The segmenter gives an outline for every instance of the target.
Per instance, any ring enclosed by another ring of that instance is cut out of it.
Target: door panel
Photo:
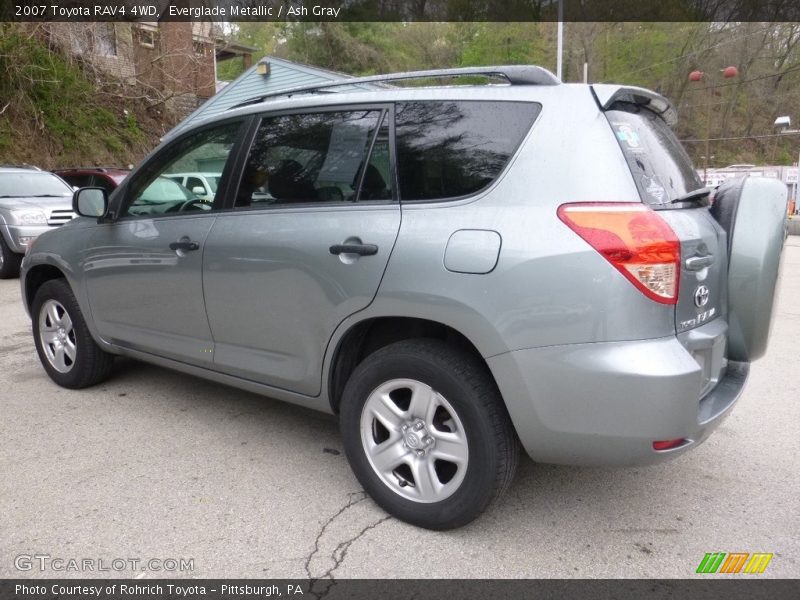
[[[86,254],[84,265],[90,302],[94,319],[101,336],[112,343],[195,364],[208,364],[212,361],[210,329],[206,318],[201,276],[203,246],[216,217],[210,214],[171,218],[125,220],[96,228]],[[169,245],[184,238],[196,242],[198,250],[171,250]]]
[[[214,367],[227,373],[307,395],[320,394],[322,363],[326,347],[336,326],[348,316],[366,307],[376,293],[399,229],[401,209],[395,203],[379,206],[351,206],[220,214],[207,240],[204,267],[205,299],[215,346]],[[330,247],[345,244],[374,244],[378,250],[374,255],[332,254]]]
[[[213,158],[223,165],[230,165],[229,157],[241,136],[243,121],[230,121],[193,132],[179,138],[167,146],[137,170],[114,197],[112,211],[122,216],[118,221],[104,224],[95,229],[84,260],[87,287],[93,318],[102,337],[115,344],[197,365],[210,365],[213,360],[213,345],[203,297],[202,265],[205,242],[216,218],[214,210],[224,205],[229,168],[223,174],[218,196],[207,203],[169,176],[188,170],[196,170],[202,162]]]

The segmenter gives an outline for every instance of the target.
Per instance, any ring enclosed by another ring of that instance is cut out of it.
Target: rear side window
[[[517,149],[539,113],[542,105],[531,103],[492,101],[427,101],[398,103],[396,107],[396,131],[398,171],[401,200],[434,200],[459,197],[473,194],[487,187],[501,172]]]
[[[697,174],[688,155],[668,125],[657,115],[648,109],[632,103],[616,103],[606,114],[631,171],[641,197],[646,204],[654,205],[665,204],[689,192],[702,188],[703,184]]]
[[[348,112],[308,113],[263,118],[255,138],[242,177],[236,201],[235,208],[261,208],[271,205],[356,201],[358,197],[359,185],[370,186],[376,190],[371,199],[391,198],[390,179],[385,179],[367,158],[378,129],[382,110],[360,110]]]
[[[66,181],[69,185],[81,188],[82,187],[88,187],[92,185],[92,175],[71,175],[67,174],[65,175],[60,175],[61,178]]]

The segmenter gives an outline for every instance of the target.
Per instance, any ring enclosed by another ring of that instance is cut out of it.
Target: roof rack
[[[97,171],[103,173],[110,171],[125,170],[130,170],[122,167],[83,167],[70,167],[64,168],[54,169],[54,171],[68,172],[75,171]]]
[[[33,165],[25,164],[0,164],[0,168],[19,169],[29,170],[42,171],[39,167]]]
[[[354,77],[341,80],[294,87],[251,98],[229,108],[229,110],[260,103],[272,97],[290,96],[294,94],[307,92],[311,93],[325,91],[330,88],[363,84],[379,83],[418,79],[470,76],[503,77],[511,85],[556,85],[562,83],[553,73],[541,67],[532,65],[515,65],[511,66],[489,66],[402,72],[389,74],[361,77]]]

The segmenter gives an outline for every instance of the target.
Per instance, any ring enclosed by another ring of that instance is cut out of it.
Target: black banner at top
[[[800,1],[792,0],[560,0],[564,4],[559,8],[559,0],[297,0],[0,0],[0,21],[50,21],[73,22],[100,21],[191,21],[334,22],[395,21],[415,22],[434,21],[536,22],[545,21],[587,22],[592,21],[619,22],[711,21],[720,22],[783,22],[800,21]]]

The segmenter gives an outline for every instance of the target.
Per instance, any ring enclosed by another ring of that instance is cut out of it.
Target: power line
[[[626,77],[651,69],[655,67],[667,64],[706,52],[721,46],[726,45],[745,38],[762,33],[772,27],[772,24],[762,29],[739,36],[734,37],[712,45],[693,52],[671,58],[661,62],[653,63],[647,66],[624,74],[614,78],[620,80]]]
[[[689,109],[699,107],[709,107],[730,104],[730,100],[723,100],[718,102],[708,103],[680,104],[675,107],[683,110],[684,109]],[[800,95],[799,91],[795,89],[789,89],[791,90],[786,90],[769,94],[769,99],[776,97],[790,95]]]
[[[800,65],[790,68],[778,73],[763,75],[747,79],[703,87],[701,88],[687,88],[684,93],[689,93],[731,86],[734,85],[739,85],[765,79],[782,76],[800,70]]]
[[[685,143],[696,143],[703,142],[735,140],[750,139],[772,138],[777,137],[783,137],[793,135],[800,135],[800,131],[795,132],[789,132],[773,134],[752,135],[744,136],[729,137],[690,139],[681,139],[680,142]]]

